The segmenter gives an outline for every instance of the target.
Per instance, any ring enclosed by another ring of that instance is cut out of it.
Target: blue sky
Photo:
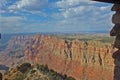
[[[91,31],[109,31],[113,25],[111,21],[111,17],[113,13],[110,10],[113,4],[101,3],[88,0],[0,0],[0,32],[3,33],[22,33],[45,32],[72,32]]]

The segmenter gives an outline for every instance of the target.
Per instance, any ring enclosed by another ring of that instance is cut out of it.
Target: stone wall
[[[113,11],[117,11],[116,12],[113,16],[112,18],[112,22],[115,24],[113,28],[110,33],[111,36],[116,36],[115,43],[114,42],[114,47],[118,49],[117,51],[113,53],[114,63],[115,64],[114,71],[114,80],[120,80],[120,4],[114,4],[114,5],[111,10]]]

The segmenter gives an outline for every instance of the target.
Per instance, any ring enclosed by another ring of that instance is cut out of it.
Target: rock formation
[[[113,70],[114,66],[113,63],[112,54],[114,51],[111,45],[110,44],[106,44],[106,46],[104,43],[98,42],[87,41],[73,40],[72,41],[68,40],[61,39],[56,37],[40,35],[36,35],[38,36],[34,36],[31,42],[31,45],[26,49],[25,54],[29,61],[31,61],[32,64],[47,64],[49,68],[54,70],[58,72],[63,74],[67,74],[68,75],[76,78],[76,80],[88,80],[86,79],[93,80],[102,80],[100,79],[107,80],[113,80]]]
[[[27,47],[28,46],[29,46],[32,39],[32,36],[26,35],[22,35],[24,36],[12,36],[8,42],[6,42],[7,44],[6,48],[4,49],[6,50],[0,51],[0,64],[2,64],[6,66],[11,67],[14,65],[16,65],[22,62],[25,54],[24,53]]]
[[[114,60],[115,67],[114,68],[114,80],[120,80],[120,4],[114,4],[113,8],[112,6],[112,11],[116,11],[117,12],[113,15],[112,20],[112,21],[115,25],[111,31],[111,36],[116,36],[115,43],[114,42],[114,47],[118,49],[118,51],[114,52],[113,56]]]
[[[0,63],[6,65],[10,67],[14,65],[17,65],[26,62],[30,62],[33,64],[39,64],[43,65],[47,64],[49,68],[54,70],[64,75],[65,74],[66,74],[73,77],[77,80],[88,80],[86,79],[93,80],[102,80],[100,79],[107,80],[113,80],[113,75],[114,63],[112,57],[112,53],[115,51],[110,43],[104,43],[97,40],[95,41],[89,40],[91,41],[86,41],[75,39],[64,39],[57,37],[53,36],[41,35],[29,36],[25,35],[27,36],[19,36],[13,37],[9,40],[7,48],[4,52],[3,50],[0,55]],[[22,57],[21,55],[22,53]]]

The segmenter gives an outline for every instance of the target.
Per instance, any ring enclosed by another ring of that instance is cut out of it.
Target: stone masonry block
[[[116,24],[110,32],[110,36],[115,36],[120,35],[120,25],[118,24]]]
[[[115,13],[117,14],[114,14],[112,18],[112,22],[115,24],[120,24],[120,14],[119,13]]]
[[[114,47],[120,49],[120,35],[118,35],[117,37],[116,35],[115,44],[114,42]]]
[[[111,10],[114,11],[120,11],[120,4],[114,4],[114,5]]]

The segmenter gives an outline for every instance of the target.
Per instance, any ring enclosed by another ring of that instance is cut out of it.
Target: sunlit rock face
[[[116,50],[113,49],[111,44],[109,43],[100,42],[99,40],[88,40],[88,41],[76,39],[66,39],[59,37],[44,35],[39,35],[29,36],[25,35],[27,36],[15,36],[11,38],[8,42],[8,45],[5,51],[1,52],[0,57],[0,63],[8,66],[11,67],[18,65],[25,62],[29,62],[33,64],[47,64],[49,68],[54,70],[59,73],[63,74],[67,74],[69,76],[76,78],[76,80],[102,80],[100,79],[107,80],[113,80],[114,74],[114,62],[112,57],[112,53]]]
[[[47,64],[49,68],[53,69],[58,72],[64,74],[68,74],[66,75],[72,76],[76,78],[76,80],[102,80],[100,79],[107,80],[113,80],[113,74],[114,65],[112,57],[112,54],[114,51],[110,43],[105,45],[104,43],[91,41],[86,42],[86,41],[75,40],[69,41],[71,40],[66,40],[55,37],[40,35],[36,35],[38,36],[34,36],[31,42],[31,45],[28,47],[27,48],[25,52],[25,55],[30,62],[34,64]]]

